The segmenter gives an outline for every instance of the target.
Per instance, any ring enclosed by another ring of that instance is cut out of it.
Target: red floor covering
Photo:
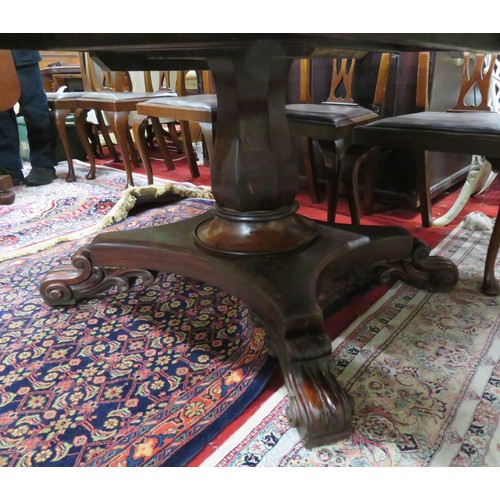
[[[422,228],[419,209],[406,209],[385,205],[376,205],[374,214],[370,216],[362,216],[361,223],[369,225],[395,225],[406,228],[414,236],[434,247],[461,222],[467,214],[477,211],[482,212],[491,217],[496,216],[500,202],[500,186],[496,180],[486,193],[471,198],[460,214],[448,226],[441,228]],[[387,291],[389,284],[372,287],[353,297],[337,312],[325,319],[325,331],[333,338],[341,332],[354,320],[361,315]],[[281,374],[277,368],[275,375],[263,392],[240,417],[235,420],[188,465],[195,468],[253,414],[258,410],[265,400],[283,384]],[[198,185],[210,185],[210,169],[205,165],[200,166],[200,177],[192,179],[184,157],[174,154],[176,171],[168,171],[160,159],[152,159],[154,176],[158,178],[179,181],[186,181]],[[326,221],[326,205],[324,201],[318,204],[313,204],[306,189],[300,187],[297,197],[300,213],[317,220]],[[433,201],[433,218],[443,215],[453,206],[463,184],[459,184]],[[350,223],[349,211],[346,201],[341,198],[335,222],[342,223]],[[123,169],[123,164],[109,161],[106,158],[97,162],[113,168]],[[144,168],[133,171],[144,174]]]

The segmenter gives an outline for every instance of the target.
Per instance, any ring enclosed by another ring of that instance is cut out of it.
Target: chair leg
[[[168,170],[175,170],[175,166],[173,162],[167,145],[165,139],[163,132],[163,128],[158,118],[151,117],[152,127],[157,140],[160,151],[165,164]]]
[[[67,134],[66,119],[71,110],[69,109],[56,109],[52,111],[53,116],[55,125],[64,150],[68,165],[68,172],[65,180],[68,182],[72,182],[76,181],[76,177],[75,173],[72,159],[72,155]]]
[[[417,187],[419,195],[420,208],[423,227],[432,227],[432,206],[430,192],[430,182],[428,169],[427,152],[416,152],[416,156],[417,164],[416,162],[417,176]]]
[[[211,123],[199,123],[200,127],[204,140],[206,146],[208,151],[208,159],[210,163],[214,157],[214,146],[215,136],[214,125]]]
[[[340,185],[340,173],[338,161],[338,151],[335,143],[331,141],[317,141],[322,154],[325,166],[325,172],[327,184],[327,222],[334,224],[336,215]]]
[[[185,121],[180,122],[183,143],[184,145],[184,150],[188,159],[188,163],[192,177],[199,177],[200,175],[197,163],[192,144],[192,140],[189,126],[189,122]]]
[[[361,212],[360,210],[359,189],[359,170],[360,166],[372,158],[377,149],[373,148],[368,149],[362,146],[352,146],[348,151],[342,163],[341,168],[344,186],[350,207],[352,225],[359,225]]]
[[[130,127],[127,127],[126,133],[127,139],[127,143],[129,156],[131,163],[132,167],[137,169],[141,166],[139,157],[136,146],[133,139],[130,129]]]
[[[499,208],[495,223],[490,240],[487,252],[482,289],[483,293],[493,296],[500,295],[500,287],[495,277],[495,265],[498,255],[500,247],[500,206]],[[500,160],[490,160],[492,166],[495,171],[500,173]],[[498,178],[500,182],[500,174]]]
[[[130,148],[129,141],[129,126],[128,124],[129,112],[115,112],[112,119],[114,132],[122,154],[123,163],[125,168],[127,179],[127,185],[134,186],[132,174],[131,155],[129,149]]]
[[[120,160],[119,156],[116,150],[109,134],[107,126],[104,119],[103,112],[99,110],[95,111],[98,123],[99,128],[102,134],[109,152],[113,158],[114,161],[119,162]]]
[[[305,138],[302,142],[302,153],[303,161],[308,188],[312,203],[320,203],[319,185],[317,179],[317,173],[314,155],[313,139],[309,138]]]
[[[75,123],[75,127],[77,131],[79,137],[87,155],[88,160],[90,164],[89,172],[86,176],[87,179],[94,179],[96,175],[96,167],[95,158],[92,146],[89,138],[87,132],[87,126],[86,121],[87,111],[82,109],[77,109],[74,111]]]
[[[177,131],[176,124],[173,122],[168,122],[167,125],[168,131],[172,142],[178,153],[182,153],[183,151],[183,147],[182,142],[179,138],[178,132]]]
[[[145,133],[147,125],[148,117],[144,115],[137,114],[135,118],[132,126],[132,130],[133,136],[139,152],[140,157],[146,171],[149,186],[154,183],[151,163],[148,150],[146,137]]]
[[[99,138],[99,128],[97,125],[87,122],[87,136],[88,134],[93,149],[94,155],[98,158],[103,158],[104,155],[102,149]]]
[[[363,213],[366,215],[372,215],[374,211],[374,202],[375,198],[376,182],[378,167],[378,154],[374,154],[365,165],[364,173],[363,186]]]

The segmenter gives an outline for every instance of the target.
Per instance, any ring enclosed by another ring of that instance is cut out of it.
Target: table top
[[[393,52],[427,50],[469,51],[476,52],[500,52],[500,33],[446,33],[442,34],[430,33],[391,33],[387,34],[381,33],[292,33],[288,34],[218,33],[211,34],[183,33],[162,33],[146,34],[130,33],[90,34],[39,33],[35,34],[0,34],[0,48],[11,48],[49,50],[84,50],[98,53],[100,59],[112,69],[130,69],[168,69],[164,62],[177,59],[176,68],[184,62],[195,70],[194,64],[204,68],[206,58],[246,48],[251,44],[266,43],[279,55],[286,57],[309,57],[349,55],[359,51],[386,51]]]
[[[246,44],[264,39],[277,41],[292,48],[303,46],[306,51],[308,47],[315,47],[319,50],[331,48],[353,48],[361,50],[382,50],[391,51],[431,49],[444,50],[500,51],[500,34],[496,33],[388,33],[348,33],[282,33],[278,34],[230,33],[199,34],[195,33],[155,33],[151,34],[129,33],[99,33],[70,34],[58,33],[39,33],[35,34],[0,34],[0,48],[21,48],[89,50],[107,49],[112,50],[124,50],[133,47],[143,50],[154,49],[177,51],[207,50],[223,47],[235,47],[239,44]]]

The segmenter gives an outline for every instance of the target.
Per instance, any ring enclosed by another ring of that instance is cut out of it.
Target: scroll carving
[[[141,278],[145,285],[151,284],[154,280],[157,273],[146,270],[115,268],[103,268],[92,265],[91,255],[88,247],[83,247],[72,256],[72,265],[62,265],[46,274],[40,284],[40,293],[47,304],[53,306],[72,305],[83,299],[90,298],[116,285],[121,291],[128,291],[137,279]]]
[[[378,265],[374,270],[380,272],[379,279],[383,282],[388,281],[391,277],[395,277],[407,282],[434,292],[442,292],[451,290],[458,283],[459,274],[457,266],[451,261],[446,258],[438,256],[430,256],[430,248],[423,242],[415,237],[413,252],[411,258],[396,262],[389,262]]]

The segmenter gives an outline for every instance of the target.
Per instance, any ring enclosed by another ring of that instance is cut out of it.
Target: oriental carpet
[[[256,413],[203,462],[202,466],[235,467],[339,467],[407,466],[418,467],[441,466],[500,466],[500,434],[498,429],[500,412],[500,298],[483,295],[479,291],[490,233],[470,230],[461,226],[443,242],[436,253],[451,258],[460,268],[460,280],[453,292],[437,294],[421,290],[399,282],[363,315],[333,341],[332,368],[339,381],[355,399],[354,432],[350,438],[336,444],[309,449],[304,448],[295,430],[289,427],[285,414],[288,397],[283,387],[270,397]],[[497,262],[497,277],[500,270],[500,262]]]
[[[97,172],[96,179],[90,180],[84,179],[90,165],[75,160],[75,171],[78,181],[69,183],[64,180],[68,168],[64,161],[56,167],[58,177],[52,184],[35,187],[18,186],[14,188],[16,198],[14,204],[0,206],[0,261],[37,252],[61,242],[74,240],[95,232],[126,217],[129,210],[133,207],[138,192],[147,186],[146,176],[134,173],[136,188],[127,188],[125,175],[116,169],[100,166],[96,167]],[[154,178],[156,188],[163,191],[168,190],[179,198],[211,198],[209,189],[202,186],[198,187],[186,182],[173,182]],[[25,176],[29,171],[29,164],[25,163]]]
[[[0,466],[183,466],[258,395],[274,370],[275,363],[267,357],[265,332],[251,323],[247,306],[228,293],[197,281],[167,273],[160,273],[153,285],[144,288],[139,281],[131,291],[124,293],[115,288],[76,306],[52,308],[44,303],[38,291],[39,279],[48,271],[68,260],[76,250],[91,240],[92,236],[86,236],[0,263]],[[103,229],[113,231],[174,222],[198,215],[211,208],[212,200],[190,198],[163,207],[149,209]],[[105,202],[94,201],[95,206],[101,205],[103,214],[117,198],[110,188],[111,196],[104,192]],[[91,183],[83,181],[78,188],[83,189]]]

